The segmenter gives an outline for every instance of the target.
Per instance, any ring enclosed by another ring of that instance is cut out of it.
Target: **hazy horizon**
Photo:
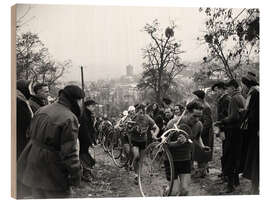
[[[204,15],[199,12],[199,8],[159,7],[96,6],[83,5],[41,5],[31,4],[31,9],[27,15],[25,20],[30,19],[22,28],[23,33],[29,31],[38,34],[40,39],[48,49],[53,58],[58,61],[71,60],[73,66],[69,71],[61,80],[63,81],[80,80],[80,66],[84,66],[84,76],[85,80],[93,80],[109,78],[116,78],[125,74],[126,66],[130,64],[134,67],[134,73],[138,73],[142,71],[141,65],[143,61],[141,48],[142,49],[152,40],[147,33],[141,31],[146,23],[152,23],[154,19],[158,19],[162,29],[165,29],[173,19],[177,27],[175,30],[175,39],[181,41],[181,49],[186,52],[180,56],[184,62],[200,62],[206,54],[206,49],[205,45],[200,45],[196,37],[203,35],[204,23]],[[22,16],[29,6],[29,4],[17,4],[17,17]]]

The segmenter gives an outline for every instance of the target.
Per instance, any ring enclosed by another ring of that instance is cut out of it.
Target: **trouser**
[[[240,132],[240,129],[232,129],[228,134],[226,138],[225,145],[225,151],[226,149],[224,160],[224,175],[229,177],[228,178],[228,186],[235,186],[239,185],[239,179],[240,165],[240,161],[242,146],[242,136]]]
[[[58,198],[71,198],[72,196],[71,197],[71,192],[70,190],[64,191],[50,191],[36,188],[32,188],[32,197],[35,199],[41,199]]]

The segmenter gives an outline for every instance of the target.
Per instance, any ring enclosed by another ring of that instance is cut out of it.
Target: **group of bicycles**
[[[138,183],[141,195],[145,197],[148,196],[170,196],[173,187],[174,179],[174,166],[173,159],[168,147],[168,144],[170,141],[171,136],[175,133],[181,133],[187,135],[185,131],[178,128],[175,123],[174,127],[164,132],[159,139],[149,143],[143,153],[140,157],[139,166],[138,179]],[[124,168],[127,170],[132,170],[132,153],[131,151],[132,147],[131,136],[135,130],[139,130],[136,122],[132,121],[127,121],[123,127],[120,130],[115,128],[112,124],[108,122],[103,123],[100,128],[98,137],[98,141],[102,146],[104,150],[112,159],[115,165],[120,168]],[[165,162],[167,163],[165,167]]]

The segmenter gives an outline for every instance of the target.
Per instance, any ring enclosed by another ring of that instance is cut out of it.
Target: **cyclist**
[[[146,114],[145,113],[145,107],[142,103],[136,107],[136,113],[133,119],[133,120],[136,124],[138,127],[138,129],[132,133],[131,138],[132,147],[133,161],[132,161],[134,169],[135,175],[135,184],[138,184],[138,177],[139,161],[141,153],[143,153],[147,143],[147,133],[151,133],[151,136],[155,139],[157,139],[157,136],[159,132],[159,129],[155,122],[151,117]]]
[[[178,120],[174,118],[174,121],[168,123],[167,129],[172,128],[173,124],[178,124],[178,128],[183,130],[187,132],[188,136],[184,134],[180,133],[176,133],[172,135],[171,140],[168,146],[173,158],[174,164],[175,178],[173,186],[172,195],[188,195],[188,190],[190,179],[191,169],[191,165],[193,146],[191,146],[196,144],[199,147],[203,149],[208,148],[204,146],[200,136],[202,129],[202,124],[199,120],[202,115],[202,109],[201,105],[197,102],[194,101],[187,104],[186,109],[182,116]],[[169,180],[170,174],[168,163],[165,162],[165,168],[168,181]],[[189,141],[191,139],[193,143]]]

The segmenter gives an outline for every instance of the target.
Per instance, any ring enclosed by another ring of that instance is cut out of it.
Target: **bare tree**
[[[181,62],[180,54],[184,53],[184,51],[180,50],[181,45],[180,41],[176,41],[174,37],[174,31],[176,27],[173,21],[170,26],[166,28],[165,33],[161,32],[159,21],[155,19],[152,24],[145,24],[143,31],[147,33],[151,37],[151,42],[143,50],[143,58],[145,61],[143,64],[143,68],[144,70],[141,78],[138,84],[138,89],[153,89],[155,96],[155,100],[159,103],[161,102],[161,98],[167,94],[165,93],[169,90],[170,86],[174,85],[174,79],[182,70],[185,66]]]
[[[250,56],[251,54],[255,55],[259,53],[259,9],[242,9],[240,12],[236,13],[234,9],[212,8],[208,8],[204,9],[200,8],[200,12],[204,12],[207,19],[205,23],[205,32],[204,36],[198,38],[202,43],[206,43],[208,46],[208,55],[202,59],[204,63],[213,64],[207,69],[205,74],[218,72],[222,73],[229,78],[237,78],[237,69],[242,65],[250,62]]]

